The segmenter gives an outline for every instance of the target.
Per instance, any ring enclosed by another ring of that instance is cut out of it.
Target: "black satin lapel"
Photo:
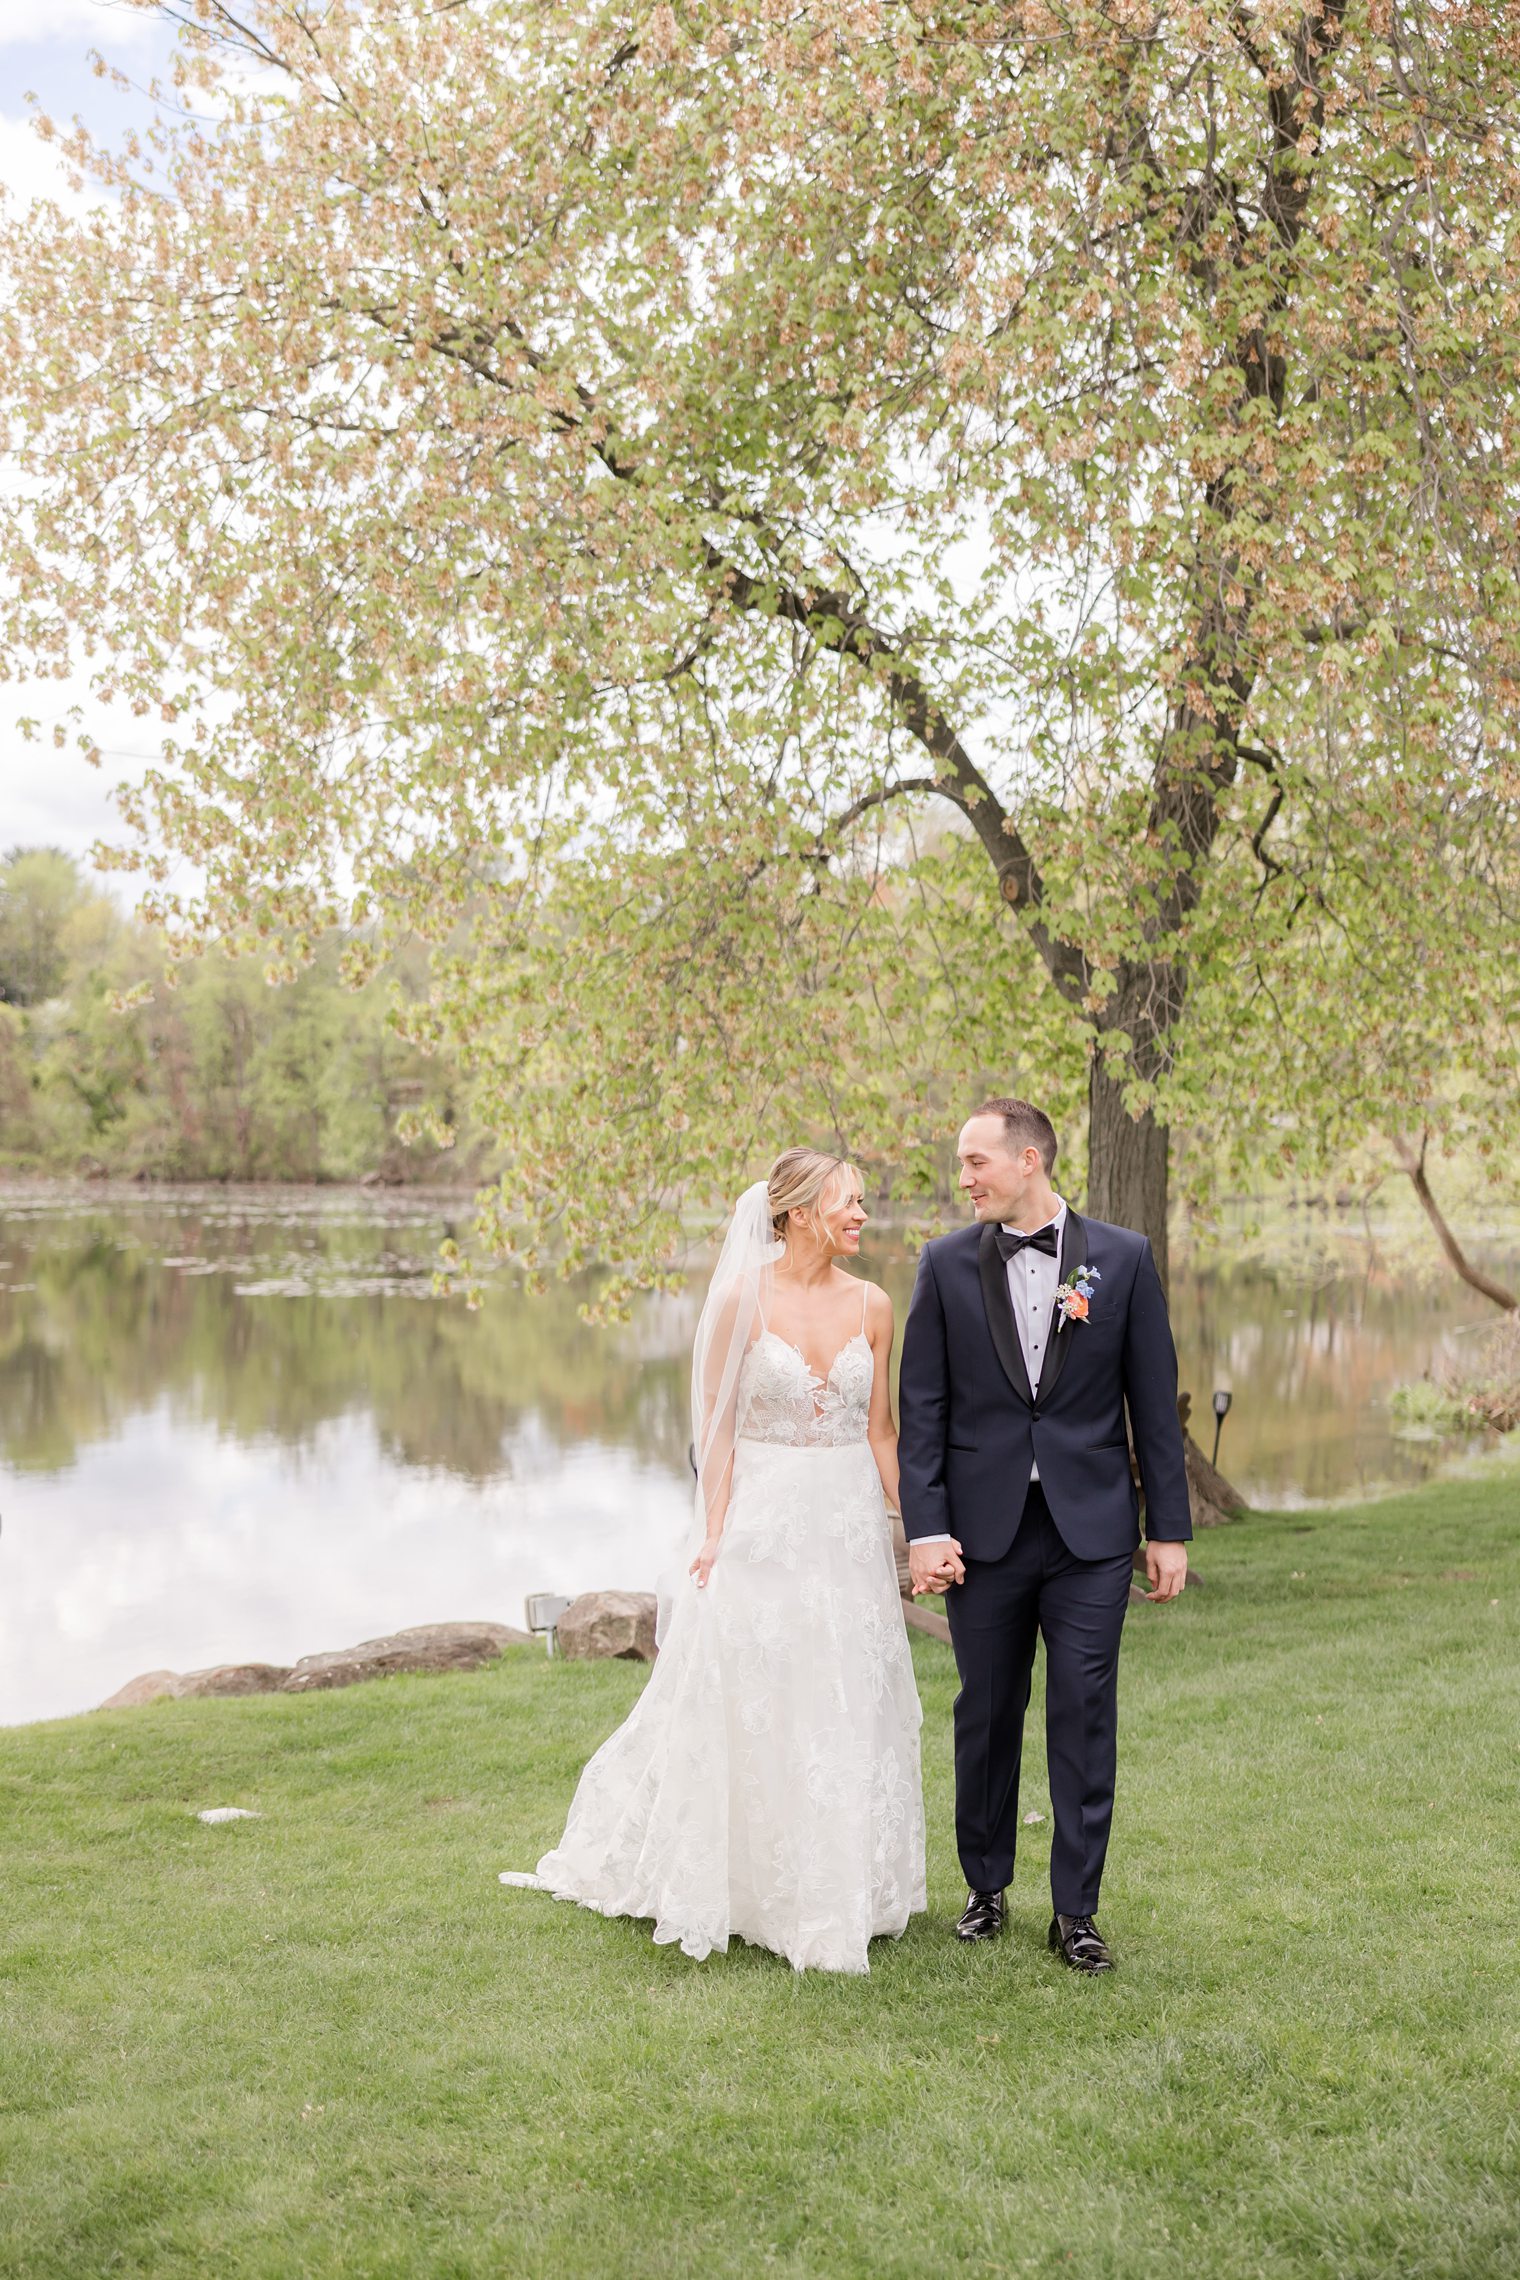
[[[1059,1280],[1064,1283],[1071,1279],[1077,1267],[1088,1262],[1086,1256],[1087,1233],[1081,1217],[1069,1207],[1064,1224],[1059,1269]],[[1043,1398],[1054,1391],[1065,1363],[1068,1350],[1083,1333],[1083,1325],[1061,1318],[1042,1375],[1040,1391]],[[1101,1283],[1094,1294],[1093,1305],[1101,1304]]]
[[[982,1229],[978,1260],[986,1317],[997,1357],[1014,1391],[1032,1408],[1033,1399],[1015,1325],[1005,1263],[997,1246],[995,1226],[988,1222]]]

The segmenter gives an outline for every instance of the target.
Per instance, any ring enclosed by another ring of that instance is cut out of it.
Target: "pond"
[[[437,1242],[469,1225],[469,1200],[451,1192],[159,1188],[0,1182],[0,1723],[89,1708],[139,1671],[245,1660],[285,1661],[415,1623],[468,1616],[520,1623],[527,1591],[651,1586],[685,1523],[686,1353],[701,1291],[646,1301],[626,1329],[593,1332],[579,1321],[574,1286],[531,1299],[493,1277],[481,1312],[432,1294]],[[1413,1247],[1321,1221],[1316,1231],[1178,1251],[1171,1295],[1183,1371],[1208,1448],[1214,1386],[1232,1388],[1220,1463],[1251,1503],[1280,1509],[1418,1480],[1445,1452],[1396,1437],[1387,1394],[1490,1323],[1493,1311]],[[899,1235],[867,1230],[867,1264],[905,1308],[914,1257]],[[1520,1251],[1513,1232],[1483,1256],[1513,1273]]]

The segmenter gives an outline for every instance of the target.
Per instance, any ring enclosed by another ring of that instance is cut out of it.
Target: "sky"
[[[0,181],[13,199],[52,195],[75,206],[58,163],[32,132],[29,94],[59,122],[81,115],[94,132],[109,137],[148,116],[147,96],[137,91],[165,66],[172,42],[167,26],[114,0],[0,0]],[[29,745],[14,725],[21,714],[52,723],[86,692],[71,684],[0,682],[0,855],[17,845],[55,845],[85,862],[96,839],[126,845],[128,836],[109,799],[113,782],[138,777],[156,756],[156,745],[141,734],[145,725],[94,709],[89,721],[107,757],[102,769],[91,769],[74,750],[54,751],[50,739]],[[92,49],[134,81],[134,92],[124,93],[93,74]],[[128,900],[134,891],[129,878],[109,883]]]

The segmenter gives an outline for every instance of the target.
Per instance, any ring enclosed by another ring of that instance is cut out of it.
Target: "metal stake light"
[[[1232,1404],[1232,1392],[1227,1389],[1217,1389],[1213,1395],[1213,1409],[1215,1417],[1215,1430],[1211,1463],[1217,1466],[1221,1431],[1223,1422]]]

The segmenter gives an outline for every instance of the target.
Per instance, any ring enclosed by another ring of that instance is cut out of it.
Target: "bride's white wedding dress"
[[[704,1590],[688,1577],[677,1593],[663,1644],[638,1705],[584,1768],[561,1843],[539,1862],[538,1881],[554,1893],[606,1914],[653,1919],[655,1939],[700,1958],[737,1935],[806,1968],[865,1973],[870,1938],[901,1933],[926,1900],[918,1734],[921,1721],[880,1478],[866,1436],[874,1363],[864,1330],[847,1343],[821,1382],[797,1348],[763,1328],[739,1365],[732,1483],[719,1554]]]

